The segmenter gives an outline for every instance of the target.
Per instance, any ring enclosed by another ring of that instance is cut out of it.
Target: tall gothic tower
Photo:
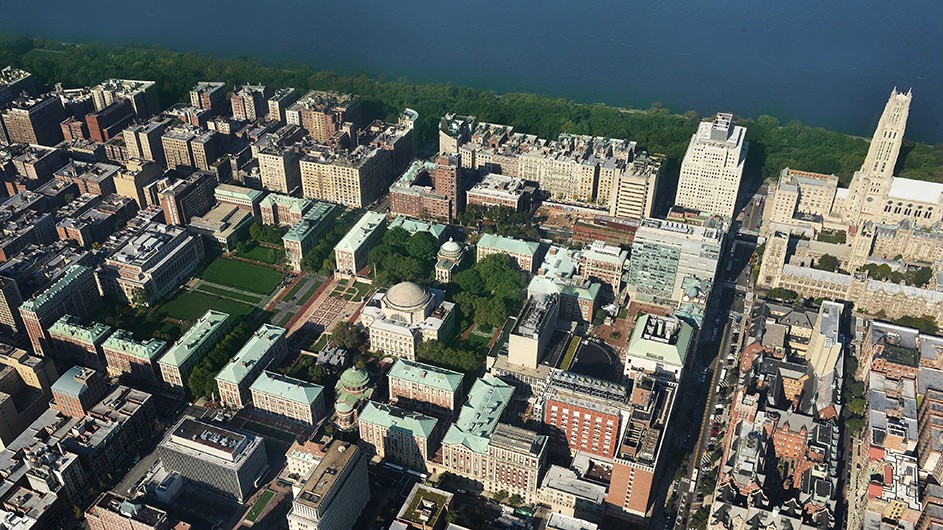
[[[893,171],[899,156],[912,96],[911,90],[906,93],[900,92],[895,88],[891,93],[870,144],[866,158],[860,170],[856,172],[849,186],[849,195],[844,204],[845,220],[851,225],[857,225],[861,221],[871,219],[883,206],[883,202],[893,182]]]

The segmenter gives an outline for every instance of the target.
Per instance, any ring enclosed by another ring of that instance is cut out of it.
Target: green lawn
[[[274,290],[284,277],[284,275],[270,268],[222,258],[217,258],[206,268],[201,277],[211,282],[263,294],[267,294]]]
[[[302,286],[306,284],[304,276],[297,281],[297,282],[289,291],[284,298],[289,301],[293,296],[295,296],[302,287]]]
[[[255,522],[258,517],[275,494],[272,490],[266,489],[260,496],[249,511],[245,519],[250,522]]]
[[[239,256],[248,259],[265,263],[280,265],[284,263],[284,254],[278,255],[279,254],[275,249],[259,245],[255,245],[251,250],[239,253]]]
[[[232,298],[249,304],[256,305],[262,301],[263,297],[230,290],[228,289],[215,286],[204,283],[197,288],[197,291]]]
[[[466,341],[466,345],[470,348],[482,351],[486,350],[489,344],[491,336],[485,336],[477,334],[473,331],[468,337]]]
[[[302,305],[312,298],[319,287],[324,283],[319,280],[311,287],[301,296],[297,302],[298,305]]]
[[[229,314],[233,318],[248,316],[254,310],[253,306],[231,300],[221,298],[208,294],[196,292],[181,291],[174,297],[159,307],[157,311],[164,316],[180,320],[196,320],[205,313],[209,308]]]
[[[568,347],[563,360],[560,366],[560,369],[565,371],[569,369],[573,361],[576,352],[580,343],[580,338],[577,336],[573,336]]]

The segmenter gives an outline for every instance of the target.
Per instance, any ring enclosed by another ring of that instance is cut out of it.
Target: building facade
[[[676,205],[703,211],[733,219],[749,143],[745,141],[746,128],[734,125],[732,114],[718,113],[712,121],[701,123],[697,131],[692,137],[683,160],[675,200]]]

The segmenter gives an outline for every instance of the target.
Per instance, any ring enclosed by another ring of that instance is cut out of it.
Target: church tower
[[[860,221],[874,219],[883,207],[883,202],[889,191],[893,182],[893,171],[899,156],[912,97],[911,90],[906,93],[900,92],[895,88],[891,93],[870,144],[866,158],[860,170],[856,172],[849,186],[849,194],[844,205],[845,220],[850,225],[858,225]]]

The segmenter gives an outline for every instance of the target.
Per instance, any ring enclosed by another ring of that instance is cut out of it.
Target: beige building
[[[257,377],[250,387],[250,391],[254,408],[288,420],[312,426],[317,424],[324,418],[326,410],[323,393],[323,387],[266,370]]]
[[[259,171],[263,188],[275,192],[287,194],[296,192],[301,184],[301,178],[299,162],[301,156],[293,147],[266,147],[258,151],[256,157],[259,164]]]
[[[361,312],[359,321],[368,331],[370,350],[410,360],[416,360],[416,350],[420,342],[446,340],[451,336],[454,323],[454,303],[444,301],[445,292],[435,289],[423,287],[411,282],[402,282],[392,287],[384,293],[378,293],[373,299],[378,305],[368,304]]]
[[[749,144],[745,141],[746,129],[741,126],[735,126],[732,114],[718,113],[712,121],[701,123],[697,131],[692,137],[682,162],[675,202],[676,205],[703,211],[729,218],[734,217],[737,198]]]
[[[284,111],[286,123],[300,126],[318,142],[326,142],[348,123],[355,127],[359,125],[361,120],[361,104],[358,96],[333,92],[313,90],[308,92],[288,106]]]
[[[617,172],[609,179],[600,179],[599,192],[600,197],[609,196],[609,215],[616,217],[635,219],[651,218],[658,184],[661,178],[664,156],[660,155],[649,155],[644,152],[635,157],[632,163],[623,171]]]
[[[825,218],[832,209],[838,187],[838,176],[828,175],[784,168],[775,186],[770,192],[764,207],[762,231],[765,235],[777,230],[795,233],[817,233],[822,230]]]
[[[262,324],[230,361],[215,377],[219,393],[219,400],[223,406],[234,409],[240,409],[246,407],[251,395],[250,386],[269,364],[273,362],[277,363],[283,358],[287,351],[286,335],[287,331],[283,328],[267,324]]]
[[[387,193],[394,180],[406,167],[412,156],[413,151],[412,124],[384,124],[375,131],[373,139],[364,144],[362,135],[360,144],[349,148],[343,146],[355,143],[352,132],[343,134],[337,145],[331,144],[318,144],[306,149],[307,153],[300,161],[300,174],[303,197],[342,204],[356,208],[366,207]]]
[[[527,504],[536,502],[540,475],[546,461],[547,437],[499,421],[513,394],[514,387],[496,378],[487,376],[476,381],[455,423],[450,427],[442,441],[442,465],[444,469],[480,486],[487,492],[505,491],[510,495],[518,495]]]
[[[369,401],[358,416],[358,425],[360,437],[360,445],[368,455],[423,472],[427,470],[426,463],[435,453],[441,433],[439,428],[446,423],[430,416],[391,405]]]
[[[329,530],[351,528],[370,499],[370,486],[367,471],[367,458],[358,447],[338,440],[331,443],[325,450],[325,455],[301,488],[297,488],[287,517],[289,530]]]
[[[428,409],[453,412],[461,405],[463,374],[458,372],[430,365],[401,358],[397,360],[387,373],[389,388],[389,398],[392,403],[399,404],[418,410]]]
[[[382,213],[367,211],[341,240],[334,246],[337,273],[350,276],[355,275],[367,265],[368,252],[383,234],[388,217]]]
[[[158,365],[162,380],[173,388],[182,390],[186,385],[187,379],[194,366],[207,354],[212,350],[228,331],[230,327],[229,315],[225,313],[209,310],[197,320],[170,348],[158,361]]]
[[[144,209],[149,205],[144,188],[162,177],[163,172],[156,162],[132,157],[125,166],[114,175],[115,193],[135,201],[139,209]]]

